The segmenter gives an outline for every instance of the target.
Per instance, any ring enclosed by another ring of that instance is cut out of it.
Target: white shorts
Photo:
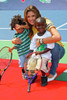
[[[28,62],[27,66],[28,70],[35,70],[35,69],[39,70],[41,66],[41,56],[39,55],[35,55],[33,53],[31,57],[28,61]]]
[[[45,72],[46,74],[47,72],[47,66],[46,66],[48,61],[50,60],[44,57],[42,59],[42,63],[41,70]]]

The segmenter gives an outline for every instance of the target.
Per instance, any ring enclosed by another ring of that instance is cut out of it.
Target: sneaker
[[[57,74],[56,72],[54,76],[53,74],[53,77],[47,79],[48,82],[52,81],[56,78]]]
[[[25,73],[22,73],[23,79],[27,79],[27,77]]]
[[[46,86],[47,84],[47,76],[41,76],[41,86]]]

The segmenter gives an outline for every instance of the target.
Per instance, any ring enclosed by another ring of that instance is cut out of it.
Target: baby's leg
[[[36,70],[40,70],[41,66],[41,58],[39,58],[37,59]]]
[[[45,72],[46,74],[47,72],[47,66],[46,65],[49,60],[50,59],[48,59],[44,57],[42,59],[42,63],[41,70]]]

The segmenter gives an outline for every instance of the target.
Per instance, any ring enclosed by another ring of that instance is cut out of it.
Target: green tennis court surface
[[[65,52],[66,52],[64,56],[60,61],[60,63],[67,63],[67,43],[62,43],[64,44]],[[3,46],[7,46],[12,47],[14,45],[10,42],[12,41],[1,41],[0,39],[0,50]],[[16,50],[13,50],[13,59],[18,59],[18,55]]]
[[[11,41],[1,41],[0,39],[0,49],[5,46],[12,47],[13,45]],[[16,51],[15,48],[12,52],[13,54],[12,59],[18,59],[17,49]]]
[[[62,74],[58,76],[55,80],[62,81],[67,81],[67,70],[65,70]]]

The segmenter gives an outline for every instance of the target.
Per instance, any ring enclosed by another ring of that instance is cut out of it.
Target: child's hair
[[[46,24],[46,21],[44,17],[40,17],[36,19],[36,23],[42,23]]]
[[[23,18],[20,17],[22,16],[18,14],[18,15],[13,16],[13,18],[11,20],[10,27],[11,25],[11,29],[12,31],[14,27],[15,29],[15,24],[24,25],[26,25],[26,23],[25,23]]]

